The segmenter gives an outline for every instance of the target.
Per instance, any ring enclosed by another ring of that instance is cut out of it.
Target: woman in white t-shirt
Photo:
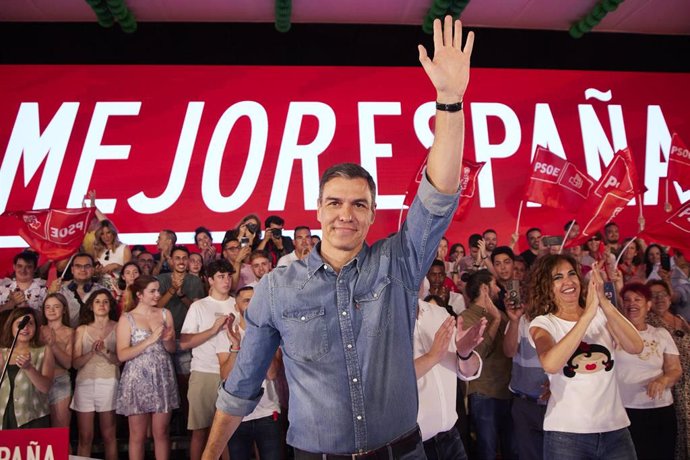
[[[551,392],[544,421],[544,459],[616,459],[627,460],[635,458],[634,446],[627,428],[629,421],[621,401],[616,380],[616,348],[620,347],[631,353],[641,353],[644,344],[636,330],[606,297],[598,263],[593,264],[586,300],[582,288],[583,281],[572,256],[555,254],[541,257],[535,262],[532,273],[529,308],[530,326],[530,337],[536,349],[543,367],[549,378]]]
[[[671,389],[680,378],[682,373],[678,349],[668,331],[647,324],[647,314],[651,308],[651,289],[638,281],[624,285],[620,296],[623,301],[623,312],[639,332],[644,342],[644,348],[641,354],[630,354],[623,351],[619,353],[617,361],[618,367],[617,377],[622,400],[631,423],[629,429],[634,443],[638,458],[673,459],[676,440],[676,417]]]

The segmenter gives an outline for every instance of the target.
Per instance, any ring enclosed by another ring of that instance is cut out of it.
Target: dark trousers
[[[424,442],[424,450],[428,460],[467,460],[467,456],[461,439],[457,429],[454,427],[447,431],[439,433],[433,437]]]
[[[632,438],[637,456],[639,460],[653,459],[664,460],[674,458],[676,439],[676,414],[673,404],[665,407],[652,409],[625,409],[632,424],[628,428]]]
[[[284,457],[283,438],[283,434],[280,422],[270,416],[258,419],[242,422],[228,442],[229,455],[232,460],[249,460],[252,456],[254,443],[256,443],[261,460],[280,460]]]
[[[513,400],[511,409],[513,424],[513,440],[518,454],[518,458],[529,460],[541,460],[543,457],[543,440],[544,436],[543,427],[543,423],[546,409],[546,405],[541,405],[531,400],[517,397]]]
[[[477,436],[476,459],[481,460],[495,460],[500,447],[501,459],[512,459],[516,457],[513,446],[511,407],[511,400],[493,398],[477,393],[469,394],[469,415]]]

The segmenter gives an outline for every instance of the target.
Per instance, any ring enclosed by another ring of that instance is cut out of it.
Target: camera
[[[252,222],[250,222],[246,224],[246,229],[252,234],[256,234],[258,229],[258,225]]]
[[[278,228],[272,228],[270,229],[272,237],[277,239],[282,237],[282,229]]]

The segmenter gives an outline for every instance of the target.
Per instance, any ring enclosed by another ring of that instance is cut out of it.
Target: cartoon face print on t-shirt
[[[613,367],[614,361],[611,357],[610,351],[604,346],[597,344],[589,344],[582,341],[576,350],[566,364],[563,370],[565,376],[571,378],[578,374],[590,374],[602,371],[610,371]]]

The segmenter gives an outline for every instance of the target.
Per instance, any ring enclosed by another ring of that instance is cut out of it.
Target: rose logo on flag
[[[36,230],[41,227],[41,222],[33,215],[24,215],[23,218],[24,221],[31,229]]]
[[[578,174],[576,174],[568,179],[568,183],[574,187],[578,189],[580,189],[582,186],[584,182],[582,177]]]

